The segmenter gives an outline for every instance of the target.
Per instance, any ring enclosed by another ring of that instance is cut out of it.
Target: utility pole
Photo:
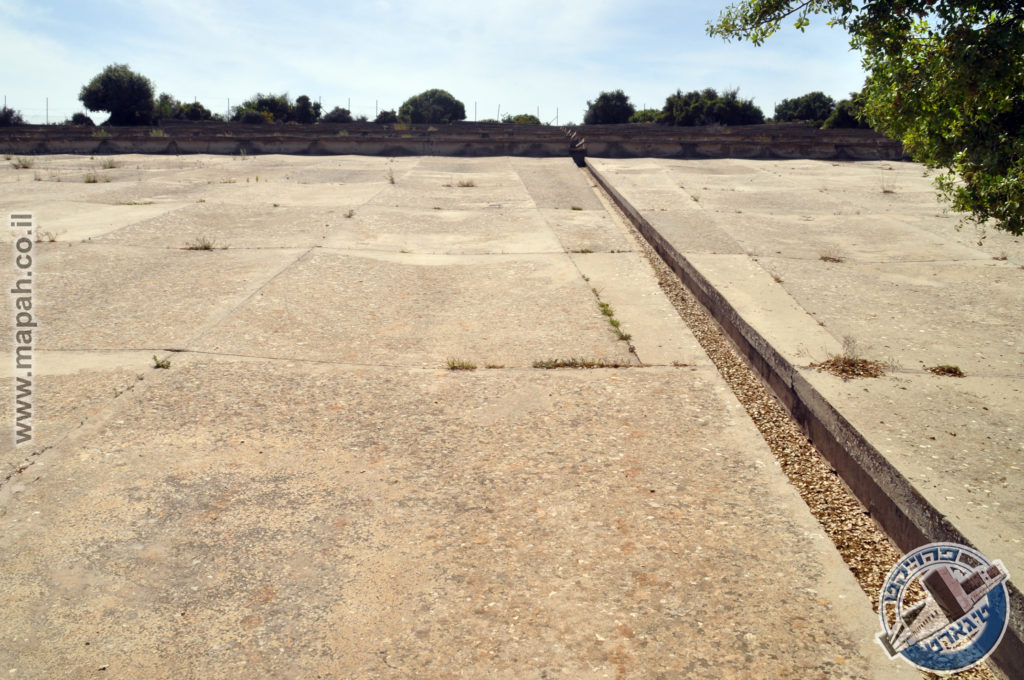
[[[46,97],[46,123],[48,126],[48,97]]]
[[[499,123],[501,119],[500,116],[500,109],[501,107],[499,103],[498,108],[497,119]]]

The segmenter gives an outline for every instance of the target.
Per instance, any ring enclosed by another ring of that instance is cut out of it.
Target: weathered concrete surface
[[[1024,445],[1021,427],[1024,403],[1024,315],[1021,292],[1024,287],[1024,249],[1019,238],[991,230],[981,245],[974,230],[955,231],[955,218],[942,213],[929,180],[916,164],[717,161],[593,161],[592,165],[698,271],[757,333],[883,454],[942,515],[992,559],[1001,558],[1014,576],[1024,573]],[[843,381],[808,366],[840,351],[844,337],[856,339],[863,357],[899,363],[900,368],[882,379]],[[966,378],[937,377],[923,368],[943,364],[959,365]],[[843,262],[825,262],[822,256],[840,257]]]
[[[36,245],[40,329],[35,442],[3,451],[0,496],[0,670],[10,677],[559,677],[570,678],[723,677],[876,678],[911,677],[905,665],[887,661],[872,640],[876,625],[871,606],[778,468],[746,416],[664,298],[641,257],[569,160],[454,159],[134,157],[89,186],[67,180],[87,168],[80,157],[44,157],[36,169],[65,181],[33,181],[30,171],[0,171],[0,208],[34,210],[42,230],[60,224],[57,240]],[[546,371],[530,368],[534,360],[572,356],[612,360],[635,368]],[[592,290],[613,307],[634,347],[615,338]],[[228,248],[200,252],[181,248],[202,236]],[[445,371],[450,358],[474,361],[476,372]],[[168,371],[152,368],[153,354],[172,360]],[[12,399],[6,398],[0,416],[12,423]],[[10,353],[10,320],[5,318],[4,353]]]
[[[557,126],[493,124],[463,122],[447,125],[372,124],[261,125],[163,120],[158,127],[106,127],[101,129],[66,125],[17,126],[0,130],[0,152],[15,154],[250,154],[295,154],[318,155],[356,154],[380,156],[461,156],[571,157],[570,133],[575,152],[593,157],[794,158],[879,160],[904,158],[900,144],[874,131],[845,129],[823,130],[800,124],[781,124],[736,126],[588,125],[571,130]]]

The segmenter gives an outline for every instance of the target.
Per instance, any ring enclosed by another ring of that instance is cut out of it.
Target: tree
[[[178,100],[168,93],[164,92],[156,98],[154,107],[153,118],[155,120],[167,118],[173,118],[179,109],[181,104]]]
[[[212,112],[198,102],[183,103],[167,93],[162,93],[156,98],[153,117],[154,121],[168,118],[172,119],[196,121],[209,120],[213,118]]]
[[[584,124],[621,124],[629,122],[631,117],[635,112],[635,107],[630,103],[627,95],[621,89],[610,92],[601,92],[596,100],[587,102],[588,108],[584,116]]]
[[[127,64],[111,64],[80,89],[79,99],[89,111],[108,111],[110,115],[107,123],[114,125],[147,125],[152,122],[154,111],[154,86],[148,78],[131,70]]]
[[[0,127],[8,127],[22,125],[26,124],[20,112],[6,107],[0,108]]]
[[[289,120],[293,105],[286,94],[279,95],[258,93],[236,108],[232,121],[241,121],[247,112],[256,112],[263,115],[267,122],[285,122]],[[253,117],[249,115],[249,121],[255,121]]]
[[[848,99],[841,100],[822,126],[823,129],[849,128],[869,129],[870,127],[866,119],[864,111],[864,95],[860,92],[852,92]]]
[[[726,91],[720,94],[714,88],[707,88],[701,91],[692,91],[684,94],[680,90],[668,97],[657,122],[665,124],[684,126],[760,124],[764,122],[763,112],[750,100],[741,100],[736,89]]]
[[[180,104],[173,118],[195,121],[213,120],[213,113],[200,103],[196,102]]]
[[[272,122],[272,114],[251,109],[240,109],[236,110],[232,120],[243,124],[254,125],[264,124]]]
[[[292,112],[291,118],[301,124],[312,124],[318,121],[321,116],[321,104],[318,102],[313,103],[307,95],[301,95],[296,100]]]
[[[322,122],[327,123],[350,123],[354,121],[349,110],[344,108],[336,107],[322,117]]]
[[[394,110],[380,110],[377,115],[374,122],[378,124],[393,124],[398,122],[398,116]]]
[[[835,100],[820,91],[814,91],[796,98],[784,99],[776,105],[774,118],[776,122],[801,121],[808,121],[813,122],[819,126],[831,115],[836,106]]]
[[[421,123],[441,124],[459,121],[466,119],[464,104],[446,91],[441,89],[431,89],[409,98],[399,109],[398,117],[405,123]]]
[[[652,123],[657,122],[661,112],[659,109],[643,109],[635,112],[630,118],[629,123]]]
[[[1012,0],[866,0],[857,4],[849,0],[744,0],[726,8],[708,28],[709,34],[761,44],[789,20],[803,30],[812,14],[828,14],[831,24],[843,27],[851,35],[851,46],[862,51],[863,64],[869,75],[865,90],[865,111],[871,126],[900,141],[915,160],[944,171],[937,178],[938,189],[967,220],[982,226],[991,220],[996,227],[1018,235],[1024,234],[1024,6]]]
[[[542,125],[542,122],[535,115],[524,113],[513,116],[507,114],[501,119],[501,123]]]
[[[65,124],[75,125],[87,127],[92,127],[95,125],[92,119],[82,112],[76,112]]]

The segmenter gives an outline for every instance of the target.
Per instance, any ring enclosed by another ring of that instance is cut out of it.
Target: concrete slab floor
[[[777,350],[800,367],[804,376],[942,512],[991,559],[1002,559],[1012,575],[1024,573],[1024,378],[1024,239],[990,229],[982,241],[971,227],[956,231],[956,217],[943,213],[930,180],[919,164],[890,162],[609,160],[592,159],[592,164],[684,255]],[[844,381],[808,367],[841,350],[844,338],[854,339],[862,356],[895,364],[896,369],[880,379]],[[938,377],[924,369],[941,364],[959,365],[967,378]],[[823,261],[830,254],[840,262]]]
[[[910,678],[908,667],[886,660],[872,640],[877,625],[869,602],[785,478],[742,409],[659,291],[652,273],[569,159],[134,157],[113,169],[102,194],[45,174],[79,172],[86,159],[38,156],[39,183],[0,169],[0,208],[33,210],[41,225],[58,215],[80,238],[38,244],[37,438],[29,447],[1,448],[0,530],[0,667],[11,677],[263,677]],[[532,368],[533,360],[569,357],[611,360],[634,368],[548,371]],[[183,251],[179,242],[202,233],[226,240],[227,250]],[[597,302],[608,302],[632,341],[619,340]],[[475,362],[476,371],[446,371],[450,357]],[[248,191],[237,179],[242,165],[262,186]],[[12,397],[0,404],[1,422],[14,423]],[[125,197],[168,210],[136,213]],[[11,353],[11,319],[5,319],[4,352]],[[153,354],[171,361],[169,369],[153,368]]]

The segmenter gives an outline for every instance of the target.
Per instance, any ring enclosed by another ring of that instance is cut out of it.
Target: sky
[[[738,88],[741,98],[750,98],[770,117],[779,101],[819,89],[839,101],[863,85],[864,73],[843,29],[827,27],[823,17],[803,33],[789,27],[759,47],[706,36],[705,27],[729,3],[680,0],[449,0],[443,2],[312,0],[291,3],[273,0],[0,0],[0,96],[31,123],[59,122],[84,109],[77,97],[82,86],[111,63],[124,63],[152,80],[157,93],[167,92],[183,101],[197,100],[213,111],[222,113],[258,92],[310,96],[328,110],[338,106],[373,118],[379,109],[397,109],[407,98],[433,87],[447,90],[464,103],[469,121],[527,112],[553,123],[581,122],[589,101],[604,91],[622,89],[637,108],[662,108],[666,97],[677,90]],[[98,124],[107,115],[90,114]]]

